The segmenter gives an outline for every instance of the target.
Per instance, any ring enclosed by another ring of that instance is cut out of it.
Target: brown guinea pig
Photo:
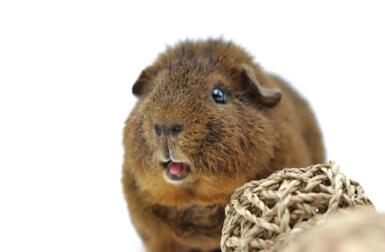
[[[264,178],[274,171],[286,167],[303,167],[324,161],[324,150],[320,132],[314,117],[307,103],[287,84],[277,77],[264,72],[260,68],[244,50],[230,42],[225,42],[219,39],[212,39],[203,41],[185,41],[166,51],[150,66],[143,70],[132,89],[134,95],[138,97],[138,102],[128,118],[124,131],[124,143],[123,186],[132,221],[149,252],[215,251],[219,249],[220,238],[225,206],[234,189],[251,180]]]

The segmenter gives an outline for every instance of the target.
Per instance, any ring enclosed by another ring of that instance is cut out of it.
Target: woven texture
[[[223,252],[237,251],[242,252],[249,251],[253,252],[260,251],[270,252],[279,250],[289,240],[304,230],[324,220],[339,209],[357,206],[371,205],[370,200],[365,196],[362,188],[358,183],[348,179],[340,171],[339,167],[334,163],[328,163],[302,168],[290,168],[275,172],[266,179],[250,182],[237,189],[231,198],[230,203],[226,208],[226,216],[222,232],[221,248]]]

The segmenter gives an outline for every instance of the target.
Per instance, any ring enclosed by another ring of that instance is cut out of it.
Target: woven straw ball
[[[242,252],[250,251],[255,252],[260,251],[269,252],[278,250],[292,237],[325,218],[340,209],[358,206],[372,205],[370,201],[364,194],[362,187],[356,182],[350,180],[340,172],[339,168],[335,163],[331,163],[314,165],[306,168],[290,168],[278,171],[274,173],[265,179],[250,182],[237,189],[231,198],[230,202],[226,207],[226,216],[222,232],[221,247],[223,252],[237,251]]]
[[[385,252],[385,215],[378,213],[367,207],[355,207],[357,208],[339,210],[322,223],[318,223],[313,227],[306,229],[306,232],[301,232],[294,237],[290,236],[286,238],[288,240],[287,244],[280,249],[279,252]]]

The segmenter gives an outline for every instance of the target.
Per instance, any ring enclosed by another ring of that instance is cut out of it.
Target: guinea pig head
[[[249,179],[267,175],[269,163],[273,157],[277,135],[270,115],[275,106],[279,105],[281,98],[280,91],[270,86],[255,65],[241,63],[230,66],[224,64],[192,63],[181,62],[165,67],[153,65],[143,71],[133,87],[133,93],[140,99],[127,121],[125,132],[126,160],[140,187],[158,201],[165,204],[181,204],[189,202],[206,202],[224,201],[234,189]]]

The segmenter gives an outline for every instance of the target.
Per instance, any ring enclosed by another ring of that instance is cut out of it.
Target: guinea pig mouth
[[[188,164],[183,162],[175,162],[171,160],[170,161],[163,163],[165,170],[165,176],[168,181],[173,182],[180,182],[187,177],[190,172],[190,168]]]

